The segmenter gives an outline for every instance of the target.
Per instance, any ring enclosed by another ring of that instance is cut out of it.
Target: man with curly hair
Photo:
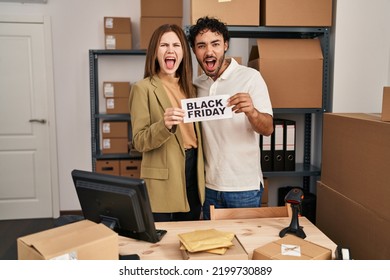
[[[229,119],[206,121],[201,123],[205,164],[206,186],[206,195],[203,210],[203,219],[209,219],[210,212],[209,208],[211,204],[218,208],[260,207],[264,182],[261,168],[259,140],[260,134],[267,136],[273,134],[273,113],[267,86],[259,71],[239,64],[232,58],[226,58],[225,54],[229,46],[229,37],[227,25],[215,18],[205,17],[198,19],[195,25],[190,27],[188,37],[189,42],[199,64],[205,73],[195,79],[194,83],[198,89],[197,93],[198,97],[217,95],[229,95],[228,104],[234,113],[233,118]]]

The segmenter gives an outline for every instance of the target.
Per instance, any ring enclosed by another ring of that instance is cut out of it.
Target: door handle
[[[39,123],[44,124],[47,122],[45,119],[30,119],[29,122],[31,123],[35,122]]]

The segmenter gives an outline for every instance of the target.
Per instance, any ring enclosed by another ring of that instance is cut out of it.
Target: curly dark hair
[[[190,26],[187,37],[190,44],[191,48],[193,48],[195,44],[195,39],[197,35],[201,33],[209,30],[213,32],[216,32],[222,35],[224,39],[224,42],[229,42],[230,37],[228,32],[227,25],[216,18],[205,16],[206,17],[199,18],[197,21],[195,25]]]

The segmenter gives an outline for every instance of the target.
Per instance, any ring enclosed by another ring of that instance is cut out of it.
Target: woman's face
[[[182,45],[178,37],[175,32],[171,31],[170,32],[164,33],[161,38],[158,48],[157,57],[160,67],[160,74],[172,75],[174,76],[183,58],[183,50]]]

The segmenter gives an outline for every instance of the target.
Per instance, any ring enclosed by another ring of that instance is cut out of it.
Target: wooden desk
[[[249,255],[249,259],[252,259],[253,250],[272,241],[279,239],[279,232],[284,228],[290,225],[291,218],[288,217],[284,218],[267,218],[234,220],[208,220],[177,222],[162,222],[156,223],[156,228],[163,229],[168,231],[161,241],[155,244],[119,236],[119,252],[121,255],[132,254],[138,254],[142,260],[181,260],[182,256],[179,247],[179,239],[177,235],[181,233],[191,232],[195,230],[208,229],[215,229],[223,231],[234,232]],[[334,259],[334,253],[337,245],[323,233],[305,217],[300,217],[299,222],[307,236],[305,240],[307,240],[332,250]]]

